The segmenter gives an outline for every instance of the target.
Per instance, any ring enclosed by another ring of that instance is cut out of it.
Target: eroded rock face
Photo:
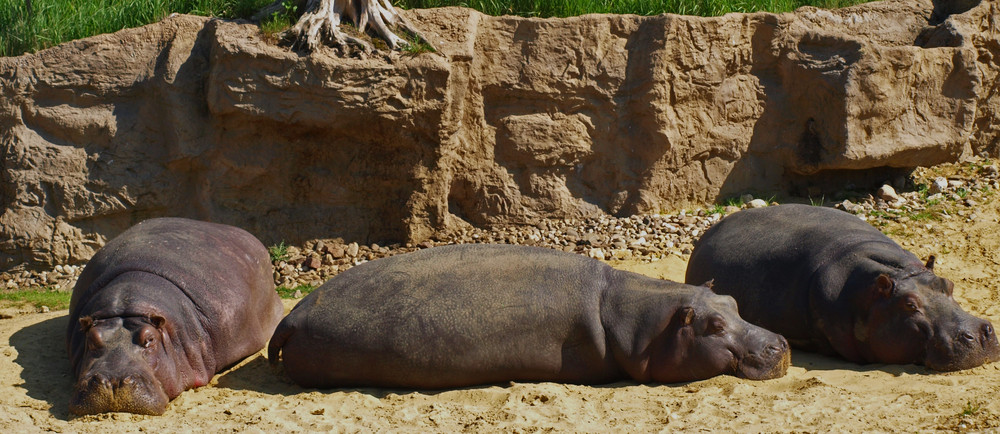
[[[419,240],[460,226],[531,222],[539,218],[653,212],[749,191],[794,192],[855,176],[883,181],[887,169],[939,164],[973,153],[998,154],[1000,100],[995,89],[1000,51],[997,6],[992,2],[962,4],[907,0],[874,3],[833,11],[805,7],[791,14],[734,14],[713,18],[666,15],[651,17],[596,15],[565,19],[529,19],[485,16],[464,8],[407,11],[407,15],[439,51],[413,56],[393,53],[369,59],[344,59],[325,49],[305,56],[262,41],[254,25],[180,15],[149,26],[76,41],[32,55],[0,59],[0,174],[0,268],[85,261],[107,240],[141,219],[170,215],[215,221],[244,227],[268,243],[338,237],[361,242]]]

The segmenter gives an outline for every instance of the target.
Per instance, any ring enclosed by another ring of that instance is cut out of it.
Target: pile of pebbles
[[[306,242],[302,247],[288,247],[285,257],[275,261],[274,277],[276,285],[291,288],[301,285],[319,286],[323,282],[353,266],[376,259],[442,245],[469,243],[512,244],[543,247],[581,254],[600,260],[626,259],[650,262],[659,260],[668,255],[684,256],[691,253],[692,243],[709,227],[722,218],[722,214],[699,210],[692,212],[683,211],[672,215],[639,215],[621,218],[609,216],[580,220],[566,219],[541,221],[533,226],[508,226],[490,229],[466,229],[416,244],[381,246],[375,243],[369,246],[352,243],[346,245],[331,241]]]
[[[336,275],[352,267],[368,261],[436,246],[463,243],[483,243],[529,245],[556,249],[604,260],[634,260],[646,262],[658,261],[670,255],[685,257],[691,253],[693,243],[713,224],[728,214],[747,208],[756,208],[774,204],[744,194],[740,199],[741,207],[731,206],[667,214],[638,215],[627,217],[605,216],[580,220],[566,219],[543,220],[533,226],[508,226],[489,229],[465,229],[416,244],[364,245],[327,240],[308,242],[300,246],[288,246],[281,257],[274,260],[274,278],[276,286],[292,289],[305,285],[316,287]],[[985,195],[1000,190],[1000,172],[995,164],[983,164],[972,170],[964,170],[951,177],[934,177],[929,169],[917,169],[912,176],[916,180],[922,180],[925,188],[900,193],[891,185],[885,185],[877,191],[864,197],[828,204],[855,214],[869,222],[886,221],[900,221],[908,216],[934,208],[941,218],[971,222],[979,218],[974,211]],[[44,287],[67,291],[71,290],[83,267],[79,265],[58,265],[51,271],[16,270],[0,273],[0,282],[6,290]],[[949,209],[939,209],[942,202],[950,204]]]

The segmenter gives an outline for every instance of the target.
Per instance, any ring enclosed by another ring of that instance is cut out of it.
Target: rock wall
[[[383,53],[370,58],[343,58],[328,49],[309,54],[292,52],[263,40],[253,24],[179,15],[149,26],[76,41],[31,55],[0,59],[0,268],[83,262],[109,238],[142,219],[171,214],[244,226],[267,243],[325,238],[363,242],[418,241],[460,227],[532,222],[537,219],[656,212],[748,192],[793,193],[843,187],[844,179],[882,179],[895,168],[940,164],[968,155],[1000,153],[997,3],[908,1],[876,2],[834,11],[806,8],[787,14],[731,14],[721,17],[591,15],[566,19],[491,17],[460,7],[406,12],[438,49],[434,54]]]

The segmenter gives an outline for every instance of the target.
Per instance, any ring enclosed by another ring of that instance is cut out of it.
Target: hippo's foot
[[[297,22],[290,30],[291,36],[295,39],[294,45],[313,51],[324,43],[340,48],[349,53],[355,49],[368,54],[376,50],[374,46],[366,40],[346,34],[339,29],[342,17],[346,17],[361,33],[365,32],[370,23],[376,35],[386,42],[390,49],[398,49],[412,44],[391,31],[390,26],[406,31],[423,44],[430,44],[409,23],[405,18],[396,11],[389,0],[305,0],[304,12]],[[258,19],[277,13],[289,13],[288,6],[290,0],[278,0],[257,14]]]

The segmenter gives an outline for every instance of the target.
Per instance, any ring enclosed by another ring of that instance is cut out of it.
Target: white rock
[[[751,208],[760,208],[767,207],[768,205],[766,201],[761,199],[754,199],[748,202],[748,206]]]
[[[947,188],[949,183],[947,179],[943,177],[939,177],[934,180],[928,188],[928,194],[932,195],[937,194],[943,192]]]
[[[948,186],[952,188],[959,188],[964,186],[964,181],[958,180],[951,180],[947,181]]]
[[[603,250],[599,248],[591,248],[587,253],[589,257],[594,259],[603,260],[605,259],[605,254]]]
[[[906,200],[900,196],[896,193],[892,186],[886,184],[879,188],[877,193],[878,197],[887,202],[892,203],[899,203]]]

